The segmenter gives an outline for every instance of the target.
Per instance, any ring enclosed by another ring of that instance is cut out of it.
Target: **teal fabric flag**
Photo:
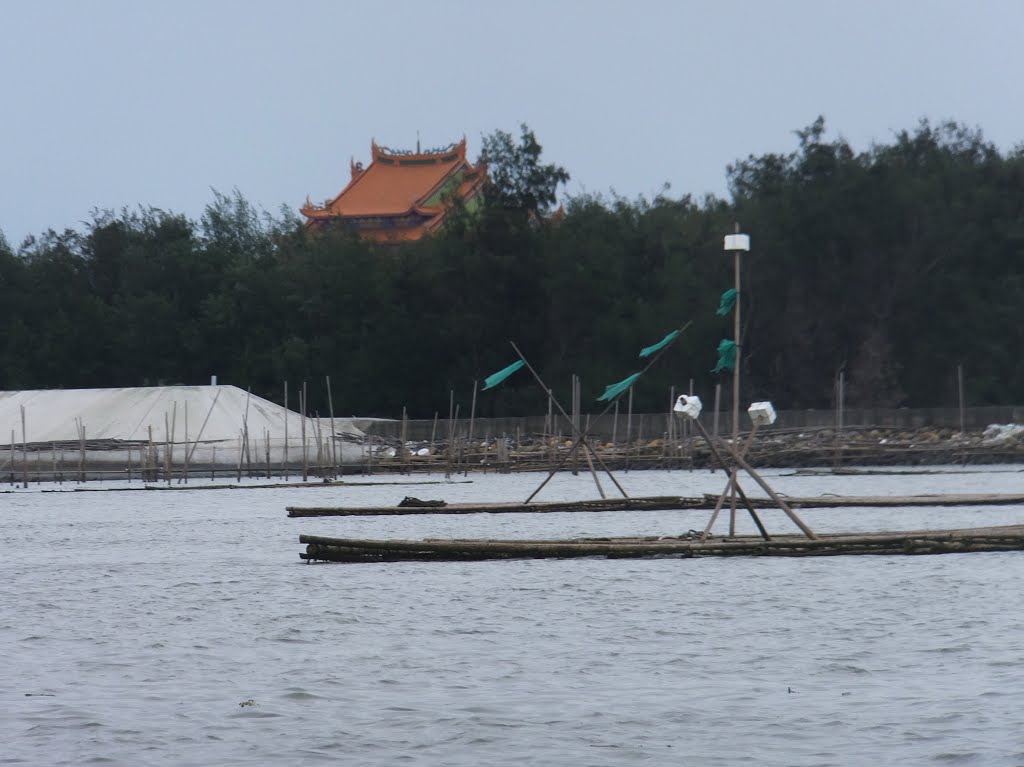
[[[717,310],[716,314],[720,316],[726,316],[734,309],[738,295],[738,291],[734,289],[729,289],[723,293],[720,300],[720,304]]]
[[[519,360],[486,378],[483,387],[481,391],[485,391],[494,387],[502,382],[525,365],[524,360]]]
[[[641,373],[637,372],[617,383],[607,386],[605,392],[596,401],[610,401],[620,394],[625,391],[640,377]]]
[[[718,363],[712,372],[719,373],[725,371],[734,371],[736,358],[736,344],[730,340],[722,340],[718,347]]]
[[[677,329],[667,334],[662,340],[655,344],[644,348],[640,352],[639,357],[643,358],[647,357],[663,348],[673,341],[679,334],[681,330]]]

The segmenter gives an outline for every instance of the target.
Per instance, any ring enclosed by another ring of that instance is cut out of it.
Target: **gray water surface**
[[[595,560],[306,565],[298,560],[300,533],[378,537],[539,537],[677,533],[704,526],[708,512],[683,512],[287,519],[285,505],[391,504],[408,495],[449,500],[521,500],[540,482],[537,475],[471,477],[471,484],[172,492],[20,492],[0,494],[0,764],[247,765],[351,764],[356,765],[700,765],[1024,764],[1024,553],[799,559]],[[1005,469],[930,475],[847,477],[768,476],[777,489],[790,495],[1021,491],[1024,473]],[[1024,523],[1024,506],[982,508],[807,510],[801,516],[818,531],[893,529]],[[722,473],[635,472],[620,478],[631,495],[718,492]],[[540,499],[595,497],[590,477],[557,477]],[[767,514],[770,530],[793,530],[780,512]]]

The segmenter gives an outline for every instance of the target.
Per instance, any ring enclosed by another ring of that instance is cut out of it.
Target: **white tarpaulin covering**
[[[59,474],[68,466],[108,475],[162,466],[168,474],[185,464],[270,470],[276,467],[326,466],[359,463],[364,455],[363,435],[350,418],[335,418],[333,441],[328,419],[302,418],[298,413],[229,385],[60,390],[0,391],[0,472],[14,469]]]
[[[77,422],[84,426],[87,440],[149,441],[151,427],[154,441],[166,441],[165,424],[173,424],[173,441],[184,442],[187,427],[189,441],[237,441],[246,423],[249,437],[263,439],[268,431],[272,441],[284,440],[287,415],[289,441],[298,438],[301,431],[301,415],[231,385],[59,390],[0,391],[0,444],[9,444],[13,432],[16,446],[23,441],[21,407],[25,408],[25,440],[29,443],[47,443],[79,440]],[[363,435],[348,419],[335,418],[335,433]],[[307,431],[311,433],[314,419],[307,419]]]

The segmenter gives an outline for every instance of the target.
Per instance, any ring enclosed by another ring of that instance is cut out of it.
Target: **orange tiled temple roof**
[[[335,225],[347,226],[357,231],[361,237],[378,241],[405,241],[416,240],[439,227],[448,209],[443,198],[451,190],[466,202],[476,197],[483,188],[486,172],[484,167],[470,165],[466,158],[466,142],[464,137],[461,142],[436,150],[411,152],[395,151],[372,142],[372,158],[368,167],[351,162],[351,181],[335,198],[326,201],[322,207],[312,205],[308,200],[301,210],[311,227],[323,228]]]

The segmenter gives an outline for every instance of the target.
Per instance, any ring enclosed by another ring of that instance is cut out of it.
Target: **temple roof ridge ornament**
[[[417,151],[406,149],[398,149],[378,144],[375,140],[371,140],[371,148],[372,158],[375,160],[382,156],[392,158],[435,158],[453,154],[457,155],[457,159],[465,159],[466,139],[465,134],[460,141],[438,147]]]
[[[308,197],[300,211],[315,228],[342,226],[357,231],[361,237],[381,242],[393,242],[415,240],[439,228],[450,207],[444,196],[453,195],[470,204],[481,196],[486,177],[486,165],[473,165],[466,159],[466,138],[463,134],[461,141],[423,151],[418,143],[418,151],[398,150],[379,145],[375,139],[371,140],[372,159],[365,166],[350,156],[351,180],[337,196],[324,202],[322,207],[312,204]]]

